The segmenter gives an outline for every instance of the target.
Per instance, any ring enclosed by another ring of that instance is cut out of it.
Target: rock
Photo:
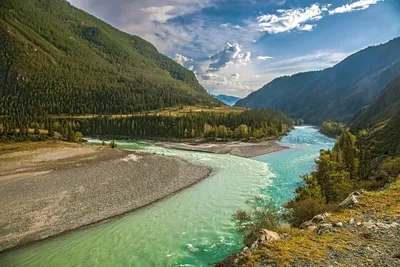
[[[333,225],[336,227],[343,227],[343,223],[342,222],[338,222]]]
[[[354,218],[350,218],[349,223],[350,224],[354,224],[355,222]]]
[[[361,222],[357,222],[356,224],[357,226],[361,226],[363,224]]]
[[[320,214],[313,217],[311,221],[314,222],[319,222],[323,221],[332,214],[326,213],[322,213],[324,214]]]
[[[243,253],[246,254],[250,253],[250,250],[246,245],[242,250]]]
[[[314,223],[311,221],[307,221],[305,222],[302,224],[301,224],[300,228],[304,229],[308,229],[310,226],[314,226]]]
[[[351,193],[344,201],[339,204],[339,206],[345,208],[353,207],[358,204],[358,200],[356,196],[359,196],[360,194],[360,193],[356,191],[356,192]]]
[[[331,223],[324,223],[320,225],[319,224],[318,233],[319,234],[327,233],[331,232],[331,231],[333,227]]]
[[[319,228],[317,226],[313,225],[312,225],[308,227],[307,230],[311,231],[315,231]]]
[[[377,222],[376,225],[377,227],[385,229],[389,229],[390,227],[390,225],[388,224],[383,223],[379,222]]]
[[[260,239],[262,243],[269,242],[273,242],[277,241],[281,239],[278,233],[264,229],[262,229],[261,232],[262,235],[261,235]]]
[[[313,222],[320,222],[324,220],[325,219],[322,214],[321,214],[314,216],[312,219]]]
[[[333,227],[331,223],[323,223],[325,224],[321,224],[320,227],[321,228],[332,228]]]
[[[363,222],[362,224],[365,228],[370,229],[377,228],[377,225],[374,223],[370,221],[366,222]]]

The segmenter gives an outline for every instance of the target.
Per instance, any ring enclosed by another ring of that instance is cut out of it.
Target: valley
[[[0,5],[0,267],[105,266],[210,266],[227,267],[250,266],[400,266],[400,77],[400,7],[396,1],[339,0],[335,1],[262,1],[122,0],[114,1],[76,0],[1,0]]]

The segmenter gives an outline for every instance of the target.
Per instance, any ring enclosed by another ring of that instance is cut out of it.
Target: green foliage
[[[76,126],[75,130],[81,132],[85,135],[112,136],[121,136],[139,138],[187,138],[204,137],[210,139],[221,139],[225,140],[230,139],[241,139],[248,140],[250,127],[254,131],[262,132],[261,138],[269,138],[273,139],[286,133],[294,125],[292,120],[288,118],[282,113],[278,111],[266,110],[247,110],[240,113],[189,113],[178,116],[150,115],[145,114],[141,115],[127,117],[109,116],[101,116],[92,118],[76,119],[69,119]],[[280,133],[279,128],[284,130]]]
[[[15,120],[15,118],[5,117],[1,118],[3,130],[0,133],[0,140],[12,140],[17,141],[19,137],[27,136],[28,124],[35,129],[35,135],[39,130],[39,126],[43,125],[42,129],[49,131],[49,136],[60,135],[70,142],[81,142],[82,135],[89,136],[102,136],[132,138],[195,138],[202,137],[214,140],[227,140],[231,139],[247,141],[251,134],[251,130],[259,138],[263,138],[274,139],[284,134],[294,126],[294,121],[285,116],[282,112],[269,110],[247,110],[240,113],[208,113],[204,112],[194,113],[186,113],[174,116],[138,114],[133,116],[96,116],[90,117],[62,119],[58,118],[48,118],[40,119],[30,124],[30,119],[26,118],[20,121]],[[15,129],[21,129],[17,133]]]
[[[395,157],[397,158],[389,158],[387,159],[380,165],[376,174],[377,179],[382,181],[385,184],[391,183],[400,178],[400,157]]]
[[[327,204],[325,200],[319,196],[320,197],[306,198],[290,202],[286,205],[287,211],[284,215],[284,219],[290,223],[293,227],[299,227],[303,223],[307,221],[312,219],[315,215],[321,214],[328,211],[331,211],[335,208],[331,205]]]
[[[116,148],[117,147],[117,143],[116,145],[115,140],[112,140],[110,143],[110,147],[112,148]]]
[[[321,150],[320,157],[316,160],[317,170],[310,175],[303,175],[304,185],[296,189],[296,194],[294,199],[287,204],[289,211],[286,219],[295,226],[298,226],[305,221],[320,213],[333,209],[353,191],[361,189],[377,189],[398,179],[400,174],[400,157],[382,159],[382,154],[379,159],[371,157],[370,148],[365,138],[370,134],[365,131],[359,131],[357,137],[346,130],[338,138],[334,148],[330,151]],[[382,162],[375,167],[373,162]]]
[[[368,129],[368,132],[363,134],[364,143],[370,150],[372,157],[391,156],[400,156],[400,76],[398,76],[383,89],[375,100],[362,110],[360,110],[349,126],[354,133],[362,129]]]
[[[271,200],[259,197],[256,197],[247,202],[249,209],[247,210],[239,210],[235,212],[232,216],[235,222],[235,226],[238,231],[243,234],[244,238],[244,244],[249,245],[257,239],[259,235],[259,233],[262,229],[275,230],[282,224],[283,220],[278,208]]]
[[[336,138],[346,131],[345,126],[344,124],[340,123],[333,122],[331,121],[326,121],[328,122],[323,122],[323,123],[320,129],[320,132],[325,135],[334,138]]]
[[[170,106],[183,105],[194,105],[215,106],[220,103],[210,96],[198,82],[194,74],[169,58],[159,53],[153,45],[139,37],[127,34],[74,7],[64,0],[2,0],[0,7],[0,115],[10,116],[18,120],[25,117],[44,117],[48,114],[116,114],[159,109]]]

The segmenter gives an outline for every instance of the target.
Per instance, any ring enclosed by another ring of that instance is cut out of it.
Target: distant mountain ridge
[[[278,78],[236,103],[236,106],[255,108],[265,108],[278,109],[295,118],[303,118],[309,123],[320,123],[327,120],[343,121],[348,122],[358,110],[371,102],[374,98],[393,78],[400,74],[400,37],[383,44],[366,48],[348,57],[333,67],[320,71],[312,71]]]
[[[222,94],[219,95],[211,94],[214,98],[218,99],[225,104],[231,106],[235,105],[237,101],[239,101],[241,98],[233,96],[226,95]]]
[[[1,0],[0,5],[0,114],[22,117],[29,115],[40,116],[47,114],[94,114],[127,113],[150,110],[177,105],[217,105],[218,101],[211,97],[199,83],[193,73],[169,58],[159,53],[152,44],[136,36],[122,32],[89,14],[72,6],[65,0]]]

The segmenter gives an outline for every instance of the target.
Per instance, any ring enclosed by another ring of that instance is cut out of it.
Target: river
[[[136,266],[206,266],[225,257],[241,248],[241,237],[234,229],[231,215],[234,211],[246,207],[245,203],[249,198],[259,195],[266,195],[281,205],[293,196],[294,189],[301,184],[300,175],[312,171],[315,166],[314,160],[318,155],[320,149],[327,149],[333,146],[334,140],[321,135],[315,128],[305,127],[297,127],[281,140],[282,144],[291,147],[289,149],[251,159],[247,159],[234,156],[165,149],[144,143],[127,141],[119,141],[119,147],[128,150],[143,151],[180,157],[188,161],[213,167],[214,173],[207,179],[164,200],[126,215],[83,229],[75,231],[33,244],[1,255],[0,266]]]

